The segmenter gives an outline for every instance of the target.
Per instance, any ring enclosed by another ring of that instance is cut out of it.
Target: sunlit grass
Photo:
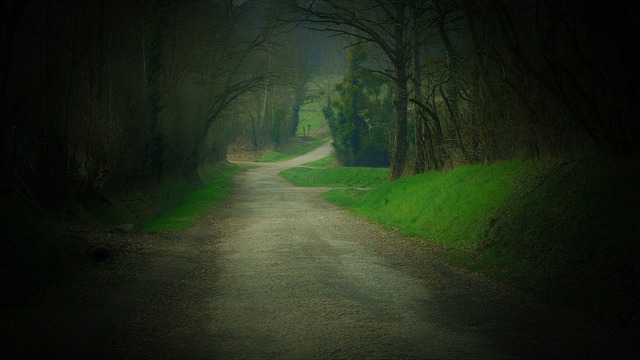
[[[195,190],[186,192],[182,194],[180,205],[149,221],[144,228],[146,231],[172,231],[184,229],[190,226],[207,213],[210,208],[224,199],[232,191],[233,185],[232,180],[235,175],[247,168],[233,165],[227,165],[223,168],[214,168],[205,170],[209,181],[209,185]]]
[[[448,172],[435,172],[409,177],[379,186],[368,192],[350,189],[337,189],[324,193],[325,199],[352,212],[413,237],[419,242],[436,245],[444,249],[450,261],[496,278],[506,280],[523,287],[544,289],[544,293],[576,303],[595,304],[607,301],[609,288],[638,288],[640,284],[617,278],[617,274],[630,272],[638,262],[636,238],[640,228],[640,203],[640,168],[635,164],[607,159],[584,159],[567,162],[557,161],[540,162],[528,161],[514,161],[485,165],[463,166]]]
[[[321,134],[328,134],[328,129],[326,125],[326,121],[322,112],[322,107],[326,104],[327,98],[321,95],[321,89],[333,88],[341,79],[343,75],[324,75],[320,76],[313,76],[309,84],[309,93],[316,97],[301,107],[299,114],[299,123],[296,132],[296,136],[308,135],[309,129],[312,136],[325,136]]]
[[[292,183],[299,186],[354,187],[361,187],[365,188],[376,187],[388,182],[388,169],[384,168],[350,167],[324,167],[320,168],[298,167],[282,171],[280,175]]]
[[[484,229],[490,220],[490,216],[501,206],[509,192],[509,184],[521,169],[530,163],[511,162],[497,165],[478,165],[461,167],[449,172],[433,172],[405,178],[388,184],[384,184],[350,205],[357,213],[365,215],[376,221],[399,228],[408,235],[434,239],[440,242],[463,248],[469,247],[473,242],[480,229]],[[350,198],[354,198],[353,194],[336,192],[327,194],[327,199],[346,205],[347,201],[339,201],[341,194],[345,194]]]
[[[454,263],[499,276],[506,269],[510,269],[512,278],[531,279],[531,270],[521,261],[510,257],[489,255],[480,257],[477,249],[489,230],[495,223],[495,219],[504,207],[513,191],[513,183],[525,172],[534,166],[533,162],[514,161],[489,165],[463,166],[448,172],[434,172],[408,177],[392,182],[381,184],[369,192],[347,189],[338,189],[327,192],[323,195],[326,200],[351,211],[356,215],[361,215],[386,227],[396,229],[405,235],[415,237],[416,241],[437,246],[445,250],[446,256]]]
[[[307,136],[315,134],[325,123],[324,115],[321,110],[301,110],[299,116],[300,114],[300,120],[296,132],[296,136],[302,136],[306,134]]]
[[[313,167],[323,168],[324,167],[330,167],[335,165],[337,161],[334,156],[327,156],[327,157],[311,162],[304,164],[304,166]]]

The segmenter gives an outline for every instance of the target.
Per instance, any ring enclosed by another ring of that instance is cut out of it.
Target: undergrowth
[[[232,185],[231,178],[244,168],[234,164],[227,163],[206,164],[200,167],[194,177],[188,178],[181,176],[167,176],[147,183],[125,192],[109,194],[105,195],[104,202],[85,204],[73,203],[70,212],[77,218],[89,223],[98,224],[111,227],[126,224],[133,224],[135,228],[149,230],[173,230],[181,228],[191,221],[187,219],[192,215],[196,217],[213,204],[230,192]],[[182,216],[183,220],[176,220]],[[159,225],[163,221],[165,225]]]

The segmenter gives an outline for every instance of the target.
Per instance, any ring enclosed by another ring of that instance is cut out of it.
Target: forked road
[[[212,325],[216,338],[215,352],[223,357],[266,358],[412,358],[420,357],[441,358],[482,357],[496,358],[503,356],[481,333],[443,323],[430,305],[433,301],[433,293],[419,279],[388,264],[386,260],[358,241],[387,240],[378,228],[346,216],[344,212],[322,201],[320,195],[324,189],[295,187],[280,178],[278,171],[329,155],[330,147],[326,145],[307,155],[287,162],[267,164],[243,173],[236,178],[236,190],[224,212],[228,212],[223,221],[224,234],[217,246],[219,271],[212,307],[214,317]]]
[[[223,358],[484,358],[537,357],[545,355],[564,355],[562,348],[570,347],[572,355],[582,344],[569,344],[564,336],[574,331],[548,309],[542,309],[523,296],[510,293],[476,276],[451,268],[424,249],[402,238],[386,234],[377,226],[349,216],[343,211],[323,201],[320,194],[327,189],[294,187],[278,176],[279,171],[327,156],[331,150],[328,144],[308,154],[287,162],[263,164],[236,177],[234,193],[216,215],[221,237],[214,247],[218,269],[210,305],[211,355]],[[578,342],[589,341],[583,337]]]
[[[223,225],[224,233],[217,247],[220,270],[212,305],[214,317],[212,324],[217,341],[215,352],[224,357],[263,358],[404,358],[427,357],[434,358],[487,357],[494,358],[503,356],[479,333],[447,325],[436,319],[438,315],[427,311],[433,300],[429,289],[418,279],[394,268],[357,240],[383,236],[378,229],[349,217],[342,211],[322,201],[320,195],[323,189],[295,187],[280,178],[278,171],[326,156],[331,148],[327,145],[305,156],[283,163],[265,164],[236,177],[236,191],[230,199]]]
[[[401,358],[444,358],[449,359],[496,358],[586,358],[603,356],[596,344],[605,342],[573,318],[542,305],[521,294],[444,263],[430,250],[350,215],[320,199],[324,189],[295,187],[278,176],[279,171],[329,155],[329,144],[304,156],[285,162],[260,165],[237,176],[233,194],[196,225],[183,232],[171,234],[122,234],[123,240],[133,242],[134,250],[47,295],[39,304],[22,312],[11,312],[2,318],[3,353],[11,358],[199,359],[238,358],[298,359],[305,358]]]

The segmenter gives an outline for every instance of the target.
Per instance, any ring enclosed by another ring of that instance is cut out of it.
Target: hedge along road
[[[304,156],[281,163],[264,163],[235,177],[234,193],[201,221],[184,232],[169,233],[106,234],[110,240],[130,244],[125,254],[47,295],[44,300],[25,311],[7,314],[1,327],[8,357],[87,358],[178,358],[183,359],[245,358],[586,358],[605,354],[596,346],[604,340],[586,330],[583,323],[511,289],[446,264],[429,249],[345,213],[320,199],[324,189],[294,187],[278,176],[279,171],[327,156],[330,151],[329,143]]]

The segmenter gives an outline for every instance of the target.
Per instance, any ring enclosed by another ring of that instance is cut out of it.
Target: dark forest
[[[592,196],[588,203],[636,200],[640,154],[640,91],[639,3],[634,1],[556,0],[320,0],[42,0],[5,0],[0,11],[0,212],[7,239],[0,241],[4,288],[23,282],[24,289],[6,292],[1,301],[18,305],[26,295],[38,293],[52,279],[78,271],[74,259],[88,250],[67,245],[82,237],[76,229],[96,228],[113,233],[114,221],[98,211],[120,212],[115,199],[132,210],[144,199],[151,209],[130,222],[129,232],[164,210],[152,193],[157,186],[204,186],[211,168],[227,168],[232,152],[262,153],[278,151],[292,144],[331,141],[334,161],[339,166],[388,168],[389,184],[424,174],[443,174],[467,166],[482,166],[511,161],[521,161],[567,172],[568,182],[586,169],[576,165],[589,160],[590,178],[607,177],[605,188],[624,182],[629,189],[588,189],[583,196],[567,190],[567,198]],[[597,265],[601,255],[613,265],[603,269],[556,259],[557,254],[533,245],[529,251],[579,274],[602,274],[598,284],[612,281],[626,300],[625,311],[611,316],[628,318],[623,331],[637,325],[638,298],[633,293],[640,288],[639,246],[628,234],[638,228],[637,206],[626,204],[611,216],[622,227],[607,234],[626,234],[624,247],[616,248],[614,240],[592,236],[606,255],[590,253]],[[466,250],[481,252],[500,236],[500,219],[491,218],[480,244]],[[316,128],[301,126],[303,109],[313,103],[323,123]],[[516,198],[523,199],[545,185],[532,177]],[[32,251],[37,254],[23,266],[18,264]],[[171,206],[183,201],[174,199],[168,189]],[[44,275],[35,274],[41,266],[48,269]],[[565,228],[579,227],[569,219]]]

